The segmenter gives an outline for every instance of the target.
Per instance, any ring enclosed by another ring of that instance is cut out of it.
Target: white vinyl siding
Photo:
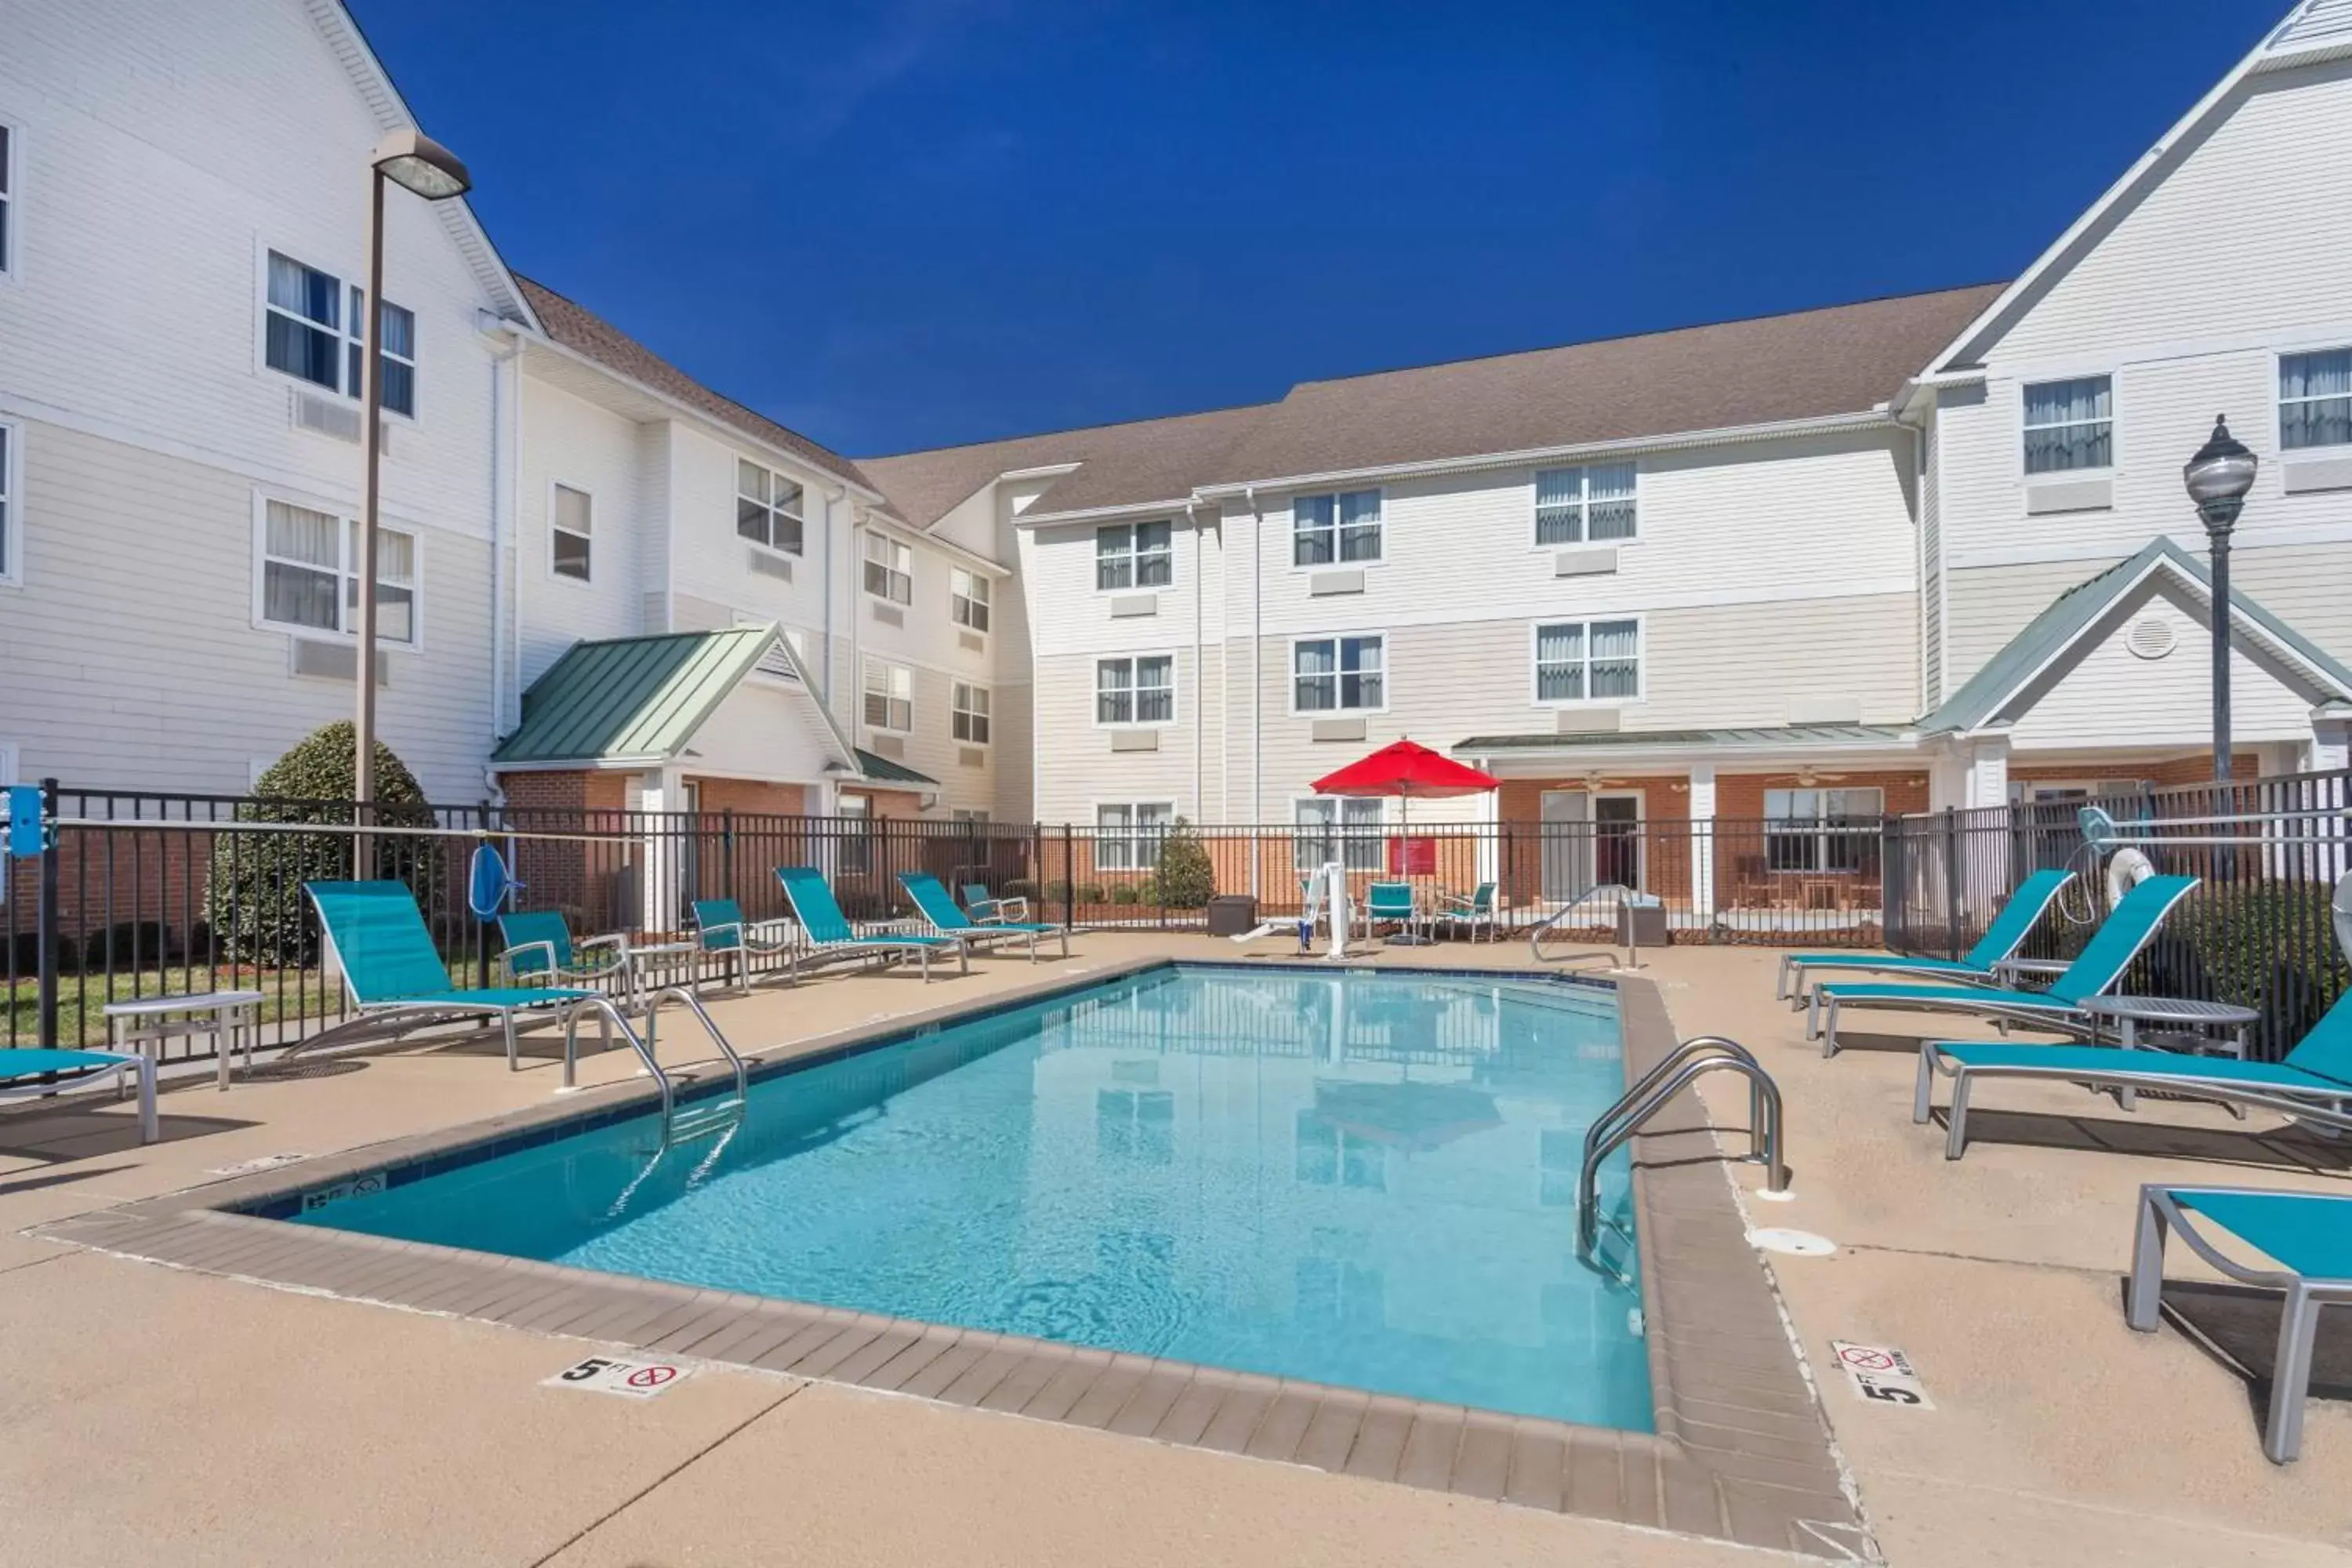
[[[740,536],[772,550],[797,557],[803,552],[804,494],[802,485],[759,465],[737,459],[736,531]]]
[[[364,291],[330,274],[272,250],[266,257],[264,359],[271,369],[355,399],[363,395],[362,359],[365,316]],[[415,411],[416,371],[414,316],[408,310],[387,302],[383,308],[383,405],[386,410],[413,417]]]
[[[1169,724],[1174,721],[1176,710],[1174,659],[1172,654],[1098,659],[1097,663],[1097,723],[1109,726]]]
[[[1096,530],[1097,590],[1108,592],[1169,586],[1172,581],[1172,525],[1166,521],[1107,526]]]
[[[1310,797],[1294,802],[1295,868],[1301,872],[1313,871],[1337,858],[1349,871],[1379,871],[1382,866],[1384,803],[1377,799],[1341,797]]]
[[[991,740],[991,691],[986,688],[965,682],[954,682],[951,690],[951,735],[956,742],[985,746]]]
[[[1767,866],[1771,871],[1820,873],[1853,872],[1862,869],[1879,830],[1884,797],[1879,788],[1810,789],[1768,789],[1764,793]]]
[[[1543,623],[1534,628],[1535,694],[1538,703],[1628,700],[1640,698],[1642,690],[1642,625],[1636,618]]]
[[[593,519],[593,498],[587,491],[557,482],[553,487],[551,509],[551,569],[554,574],[584,582],[592,581]]]
[[[12,126],[0,121],[0,276],[11,275],[15,269],[17,183],[15,163],[17,139]]]
[[[1298,640],[1293,644],[1293,711],[1298,713],[1378,711],[1386,708],[1386,637],[1384,634],[1363,635]]]
[[[897,733],[909,733],[913,729],[914,671],[910,666],[870,658],[865,661],[863,675],[863,720],[869,727]]]
[[[1299,566],[1378,563],[1383,559],[1381,492],[1375,489],[1294,498],[1293,504],[1293,565]]]
[[[2024,470],[2028,475],[2112,468],[2113,459],[2113,384],[2111,376],[2100,375],[2065,381],[2028,384],[2024,387],[2023,450]]]
[[[276,500],[265,501],[257,598],[258,623],[271,629],[344,635],[356,634],[360,522]],[[378,641],[413,644],[418,642],[417,541],[410,532],[380,524],[377,559]]]
[[[952,568],[950,572],[950,618],[956,624],[982,633],[989,631],[991,624],[991,582],[986,577],[961,568]]]
[[[1175,817],[1174,805],[1169,801],[1100,805],[1097,807],[1096,868],[1103,871],[1148,869],[1158,864],[1161,844]]]
[[[863,584],[866,594],[892,603],[910,606],[913,598],[912,584],[913,553],[909,546],[886,534],[868,531],[864,548]]]
[[[2279,363],[2279,425],[2281,447],[2286,449],[2352,444],[2352,348],[2281,355]]]
[[[1535,542],[1538,545],[1626,541],[1637,537],[1636,464],[1625,463],[1541,470],[1535,477]]]
[[[21,487],[16,472],[21,452],[20,426],[0,421],[0,584],[16,584],[22,581],[19,562],[20,508],[17,499]]]

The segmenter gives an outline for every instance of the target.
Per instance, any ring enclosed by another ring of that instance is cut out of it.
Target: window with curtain
[[[358,287],[347,287],[334,276],[273,251],[268,253],[265,306],[265,360],[272,369],[355,399],[363,395],[364,294]],[[383,308],[383,407],[404,416],[414,416],[416,387],[416,352],[413,312],[387,302]]]
[[[800,484],[754,463],[738,459],[737,526],[739,535],[768,548],[796,556],[804,552],[804,489]]]
[[[1100,805],[1097,808],[1096,869],[1105,871],[1148,869],[1157,866],[1162,842],[1174,819],[1174,804],[1164,802]]]
[[[1161,655],[1097,659],[1097,722],[1106,725],[1171,723],[1175,715],[1174,656]]]
[[[1876,788],[1832,789],[1766,789],[1764,796],[1767,865],[1772,872],[1875,874],[1884,793]]]
[[[1103,526],[1096,531],[1097,591],[1117,591],[1169,586],[1172,581],[1172,523],[1166,521]]]
[[[2280,356],[2279,414],[2281,447],[2285,449],[2352,444],[2352,348]]]
[[[902,733],[912,731],[913,670],[910,666],[870,658],[865,663],[863,674],[863,718],[868,727]]]
[[[266,625],[283,629],[349,634],[356,631],[359,591],[360,523],[273,499],[265,503],[261,567],[261,618]],[[417,630],[416,541],[408,531],[379,525],[377,563],[378,641],[415,643]]]
[[[1624,463],[1542,470],[1536,475],[1536,542],[1540,545],[1622,541],[1637,537],[1636,465]]]
[[[1302,713],[1379,710],[1385,702],[1385,634],[1370,635],[1300,640],[1294,645],[1294,710]]]
[[[1293,502],[1294,564],[1298,566],[1372,562],[1382,559],[1381,493],[1376,489],[1295,498]]]
[[[2029,384],[2024,387],[2024,468],[2028,475],[2112,467],[2112,377],[2102,375],[2059,382]]]
[[[866,593],[901,605],[912,605],[912,552],[909,545],[877,531],[867,531],[864,549],[863,581]]]
[[[950,601],[951,619],[957,624],[984,634],[991,628],[991,582],[985,576],[960,568],[950,570]]]
[[[1535,678],[1538,702],[1567,702],[1637,699],[1642,691],[1641,622],[1631,618],[1541,624],[1535,630]]]
[[[951,692],[951,733],[956,742],[985,746],[990,741],[991,692],[986,688],[963,682],[955,682]]]
[[[1337,858],[1349,871],[1379,871],[1383,868],[1385,803],[1378,799],[1345,797],[1312,797],[1295,802],[1294,864],[1298,872],[1310,872]]]
[[[589,492],[559,483],[553,487],[551,515],[551,570],[557,574],[583,581],[591,581],[593,520],[593,502]]]

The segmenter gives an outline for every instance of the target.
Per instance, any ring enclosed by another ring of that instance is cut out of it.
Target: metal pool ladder
[[[1587,902],[1604,893],[1614,893],[1627,899],[1637,896],[1635,890],[1621,883],[1605,882],[1592,885],[1572,898],[1559,910],[1546,917],[1529,931],[1528,940],[1532,960],[1539,963],[1547,962],[1540,949],[1540,938],[1546,932],[1560,923],[1571,913]],[[1638,968],[1638,945],[1628,942],[1625,968]],[[1633,935],[1633,928],[1629,922],[1626,929],[1629,939]]]
[[[1727,1069],[1748,1080],[1750,1150],[1745,1160],[1767,1165],[1766,1191],[1777,1194],[1787,1191],[1790,1178],[1783,1155],[1783,1120],[1781,1098],[1776,1083],[1747,1048],[1722,1036],[1700,1036],[1685,1041],[1650,1069],[1590,1127],[1585,1140],[1578,1188],[1577,1242],[1579,1258],[1591,1263],[1601,1226],[1597,1179],[1600,1165],[1691,1082],[1710,1072]]]
[[[641,1036],[606,997],[597,996],[582,1003],[567,1019],[562,1089],[574,1089],[579,1017],[583,1011],[598,1012],[601,1021],[617,1026],[659,1089],[665,1145],[716,1129],[740,1115],[748,1095],[748,1071],[745,1064],[697,996],[684,985],[669,985],[647,997]],[[690,1009],[733,1073],[736,1092],[731,1100],[720,1100],[707,1107],[691,1107],[686,1119],[679,1118],[672,1077],[657,1061],[656,1024],[660,1003],[674,998]]]

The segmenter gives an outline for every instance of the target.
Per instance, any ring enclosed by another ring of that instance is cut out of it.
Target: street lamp
[[[387,180],[430,202],[462,195],[470,186],[470,177],[462,161],[428,137],[410,127],[386,134],[372,153],[367,242],[368,279],[363,304],[363,491],[357,591],[357,691],[355,722],[355,797],[363,825],[373,805],[378,602],[377,568],[381,439],[384,191]],[[364,880],[371,874],[369,843],[362,834],[354,842],[354,876]]]
[[[2258,468],[2255,455],[2230,435],[2224,416],[2218,416],[2212,434],[2183,468],[2184,483],[2200,515],[2209,539],[2211,571],[2212,710],[2215,781],[2226,783],[2231,779],[2230,634],[2229,552],[2231,533]]]

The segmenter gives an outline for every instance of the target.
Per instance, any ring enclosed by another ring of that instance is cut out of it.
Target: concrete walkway
[[[328,1152],[541,1102],[557,1073],[545,1054],[510,1076],[488,1047],[374,1054],[289,1079],[178,1087],[163,1098],[167,1142],[142,1151],[117,1108],[0,1113],[0,1332],[12,1353],[0,1394],[1,1560],[50,1564],[1023,1563],[1734,1563],[1764,1554],[1486,1502],[749,1371],[703,1371],[657,1399],[635,1403],[541,1385],[590,1344],[122,1260],[19,1235],[40,1222],[187,1186],[267,1154]],[[1822,1397],[1888,1560],[1897,1565],[2352,1563],[2352,1410],[2315,1402],[2302,1463],[2282,1471],[2262,1460],[2246,1384],[2174,1330],[2140,1337],[2123,1328],[2117,1292],[2137,1183],[2177,1178],[2337,1187],[2347,1179],[2335,1151],[2199,1107],[2147,1101],[2134,1117],[2075,1090],[2011,1088],[1987,1093],[1968,1161],[1946,1164],[1939,1131],[1909,1124],[1910,1057],[1868,1048],[1823,1063],[1770,1000],[1770,952],[1678,948],[1645,956],[1682,1032],[1723,1031],[1749,1043],[1781,1079],[1790,1112],[1798,1201],[1752,1212],[1839,1241],[1836,1257],[1774,1260],[1799,1342],[1819,1371],[1831,1337],[1900,1345],[1920,1368],[1935,1411],[1867,1408],[1832,1373]],[[1230,943],[1122,934],[1085,935],[1067,964],[992,960],[955,981],[844,975],[722,1005],[721,1022],[744,1044],[779,1042],[1152,951],[1232,959]],[[1445,963],[1525,962],[1524,947],[1442,949]],[[616,1054],[584,1064],[585,1083],[627,1077],[633,1065]],[[1738,1126],[1745,1101],[1719,1083],[1718,1117]]]

